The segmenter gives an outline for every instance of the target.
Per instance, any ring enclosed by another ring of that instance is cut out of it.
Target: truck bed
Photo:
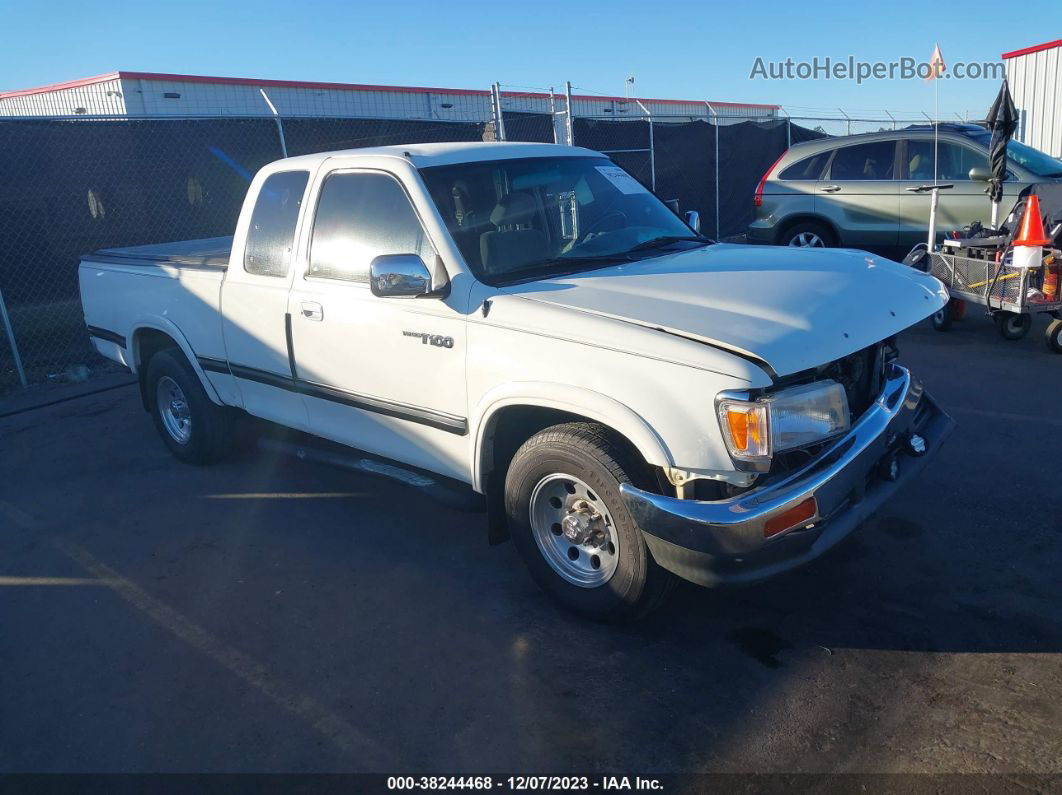
[[[150,328],[166,333],[185,348],[185,353],[191,358],[198,355],[224,359],[224,348],[220,310],[220,292],[232,245],[231,236],[145,245],[104,249],[82,256],[79,272],[84,318],[93,345],[101,355],[136,369],[135,336],[138,328]]]
[[[233,240],[232,236],[221,237],[102,249],[82,257],[82,262],[94,262],[135,265],[168,265],[187,268],[226,270],[228,264]]]

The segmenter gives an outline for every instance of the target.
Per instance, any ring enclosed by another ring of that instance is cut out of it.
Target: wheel
[[[1022,339],[1028,332],[1032,325],[1031,315],[1024,313],[1017,313],[1001,311],[995,314],[994,319],[997,330],[1004,339],[1014,341]]]
[[[816,248],[823,248],[833,245],[833,234],[825,225],[813,222],[799,222],[785,231],[781,238],[781,244],[793,247]]]
[[[953,309],[953,303],[950,299],[944,306],[931,316],[931,323],[934,330],[939,331],[945,331],[950,328],[954,320]]]
[[[149,360],[146,376],[145,390],[156,429],[173,455],[185,463],[200,465],[220,460],[231,448],[233,436],[233,411],[213,403],[182,352],[175,348],[158,352]]]
[[[1045,341],[1049,350],[1055,353],[1062,353],[1062,319],[1053,319],[1048,325],[1045,336]]]
[[[674,582],[674,576],[657,565],[619,494],[620,484],[643,480],[649,473],[637,455],[603,426],[591,423],[568,423],[547,428],[531,437],[518,450],[510,463],[505,484],[505,503],[512,539],[538,585],[566,606],[592,619],[620,621],[643,616],[661,603]]]

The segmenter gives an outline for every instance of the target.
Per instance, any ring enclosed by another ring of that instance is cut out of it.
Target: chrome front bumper
[[[845,436],[830,445],[801,469],[733,498],[717,501],[696,501],[658,495],[623,484],[621,490],[627,506],[639,526],[656,561],[685,579],[707,586],[755,582],[810,561],[834,545],[857,527],[902,485],[915,478],[954,427],[954,421],[942,411],[906,369],[892,363],[882,393]],[[814,496],[818,513],[791,530],[767,538],[764,531],[768,521]],[[926,439],[926,453],[916,457],[906,451],[906,439],[914,432]],[[893,481],[881,476],[882,465],[895,456],[899,466],[898,477]]]

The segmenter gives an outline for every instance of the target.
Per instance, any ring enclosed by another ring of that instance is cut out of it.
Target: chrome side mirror
[[[701,221],[699,211],[691,210],[685,213],[685,223],[694,230],[697,234],[701,234]]]
[[[432,274],[419,255],[413,254],[380,255],[373,259],[370,265],[370,287],[373,294],[378,297],[407,298],[428,297],[445,293],[433,290]]]
[[[969,170],[968,176],[971,181],[980,182],[988,182],[992,177],[990,169],[982,167],[974,167]]]

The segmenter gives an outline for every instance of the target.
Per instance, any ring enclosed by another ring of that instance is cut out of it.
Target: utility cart
[[[947,288],[951,300],[931,318],[934,329],[945,332],[956,319],[963,317],[966,304],[983,306],[992,317],[999,333],[1006,340],[1022,339],[1032,327],[1032,315],[1046,313],[1054,318],[1047,328],[1046,344],[1053,352],[1062,353],[1062,292],[1060,285],[1062,253],[1055,245],[1057,241],[1043,236],[1041,217],[1027,224],[1023,223],[1026,208],[1031,207],[1036,215],[1040,214],[1036,185],[1020,198],[1000,229],[980,229],[975,237],[945,239],[943,245],[930,248],[928,243],[919,244],[904,261],[926,271],[941,281]],[[950,184],[924,185],[917,190],[932,191],[929,241],[936,240],[935,220],[938,191],[950,189]],[[1036,240],[1026,237],[1025,232],[1029,225],[1039,233]]]

